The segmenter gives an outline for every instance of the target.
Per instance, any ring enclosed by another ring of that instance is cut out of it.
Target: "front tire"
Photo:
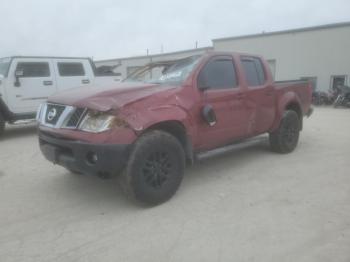
[[[130,154],[127,165],[121,176],[122,187],[127,195],[144,204],[154,206],[162,203],[168,200],[175,194],[181,183],[184,174],[185,164],[185,156],[184,151],[179,141],[174,137],[166,132],[155,130],[141,136],[136,142]]]
[[[4,118],[2,114],[1,113],[0,111],[0,138],[3,134],[5,129],[5,125],[6,123]]]
[[[270,144],[272,151],[280,153],[289,153],[293,151],[296,147],[298,143],[300,131],[300,124],[301,122],[296,112],[291,110],[286,110],[281,120],[279,128],[275,131],[269,134]]]

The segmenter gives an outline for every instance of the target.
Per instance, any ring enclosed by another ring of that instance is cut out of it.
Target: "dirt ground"
[[[175,197],[165,204],[152,208],[141,208],[123,197],[116,180],[103,180],[93,177],[72,175],[62,168],[51,164],[44,159],[39,150],[34,126],[21,126],[9,128],[0,143],[0,261],[46,261],[151,261],[265,261],[272,262],[291,261],[295,262],[310,261],[350,261],[350,109],[317,108],[311,118],[306,119],[298,148],[291,154],[281,155],[270,152],[265,138],[228,154],[210,159],[187,169],[184,181]]]

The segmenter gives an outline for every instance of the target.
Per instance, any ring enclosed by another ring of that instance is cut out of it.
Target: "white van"
[[[120,76],[111,74],[102,74],[98,72],[93,62],[90,58],[54,57],[44,57],[14,56],[12,57],[0,58],[0,137],[3,132],[5,127],[5,123],[14,123],[19,120],[25,120],[34,119],[38,106],[46,100],[51,95],[59,91],[75,87],[84,86],[112,84],[121,80]]]

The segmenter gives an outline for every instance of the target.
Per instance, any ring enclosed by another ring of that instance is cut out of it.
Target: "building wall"
[[[201,54],[209,50],[212,50],[212,47],[204,47],[206,48],[201,48],[181,51],[177,52],[160,54],[155,55],[143,56],[124,58],[119,58],[108,60],[95,61],[96,66],[106,65],[108,66],[119,65],[114,71],[122,74],[122,78],[124,78],[131,72],[139,67],[143,66],[151,62],[168,60],[184,58],[185,57],[198,54]]]
[[[267,59],[276,80],[302,79],[309,78],[315,81],[317,90],[328,90],[331,86],[332,76],[346,76],[346,80],[345,84],[350,85],[350,23],[343,23],[316,27],[307,29],[300,29],[271,33],[213,40],[213,47],[208,47],[154,55],[112,59],[95,62],[97,66],[104,65],[119,65],[114,71],[122,74],[123,79],[129,73],[137,68],[153,61],[168,60],[182,58],[188,56],[202,53],[208,50],[223,51],[244,52],[262,55]]]
[[[274,68],[275,72],[275,79],[280,80],[299,79],[303,77],[317,77],[317,90],[328,90],[331,85],[331,77],[334,75],[347,75],[346,84],[350,85],[350,23],[346,26],[323,28],[306,31],[299,31],[274,34],[271,34],[213,40],[214,51],[232,51],[259,54],[264,56]]]

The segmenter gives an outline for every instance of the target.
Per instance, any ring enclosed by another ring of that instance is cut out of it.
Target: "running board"
[[[200,161],[217,156],[229,153],[234,151],[238,151],[241,149],[256,145],[267,140],[267,136],[258,136],[258,137],[250,139],[241,140],[232,144],[227,145],[222,147],[216,148],[212,150],[207,151],[196,154],[196,161]]]

